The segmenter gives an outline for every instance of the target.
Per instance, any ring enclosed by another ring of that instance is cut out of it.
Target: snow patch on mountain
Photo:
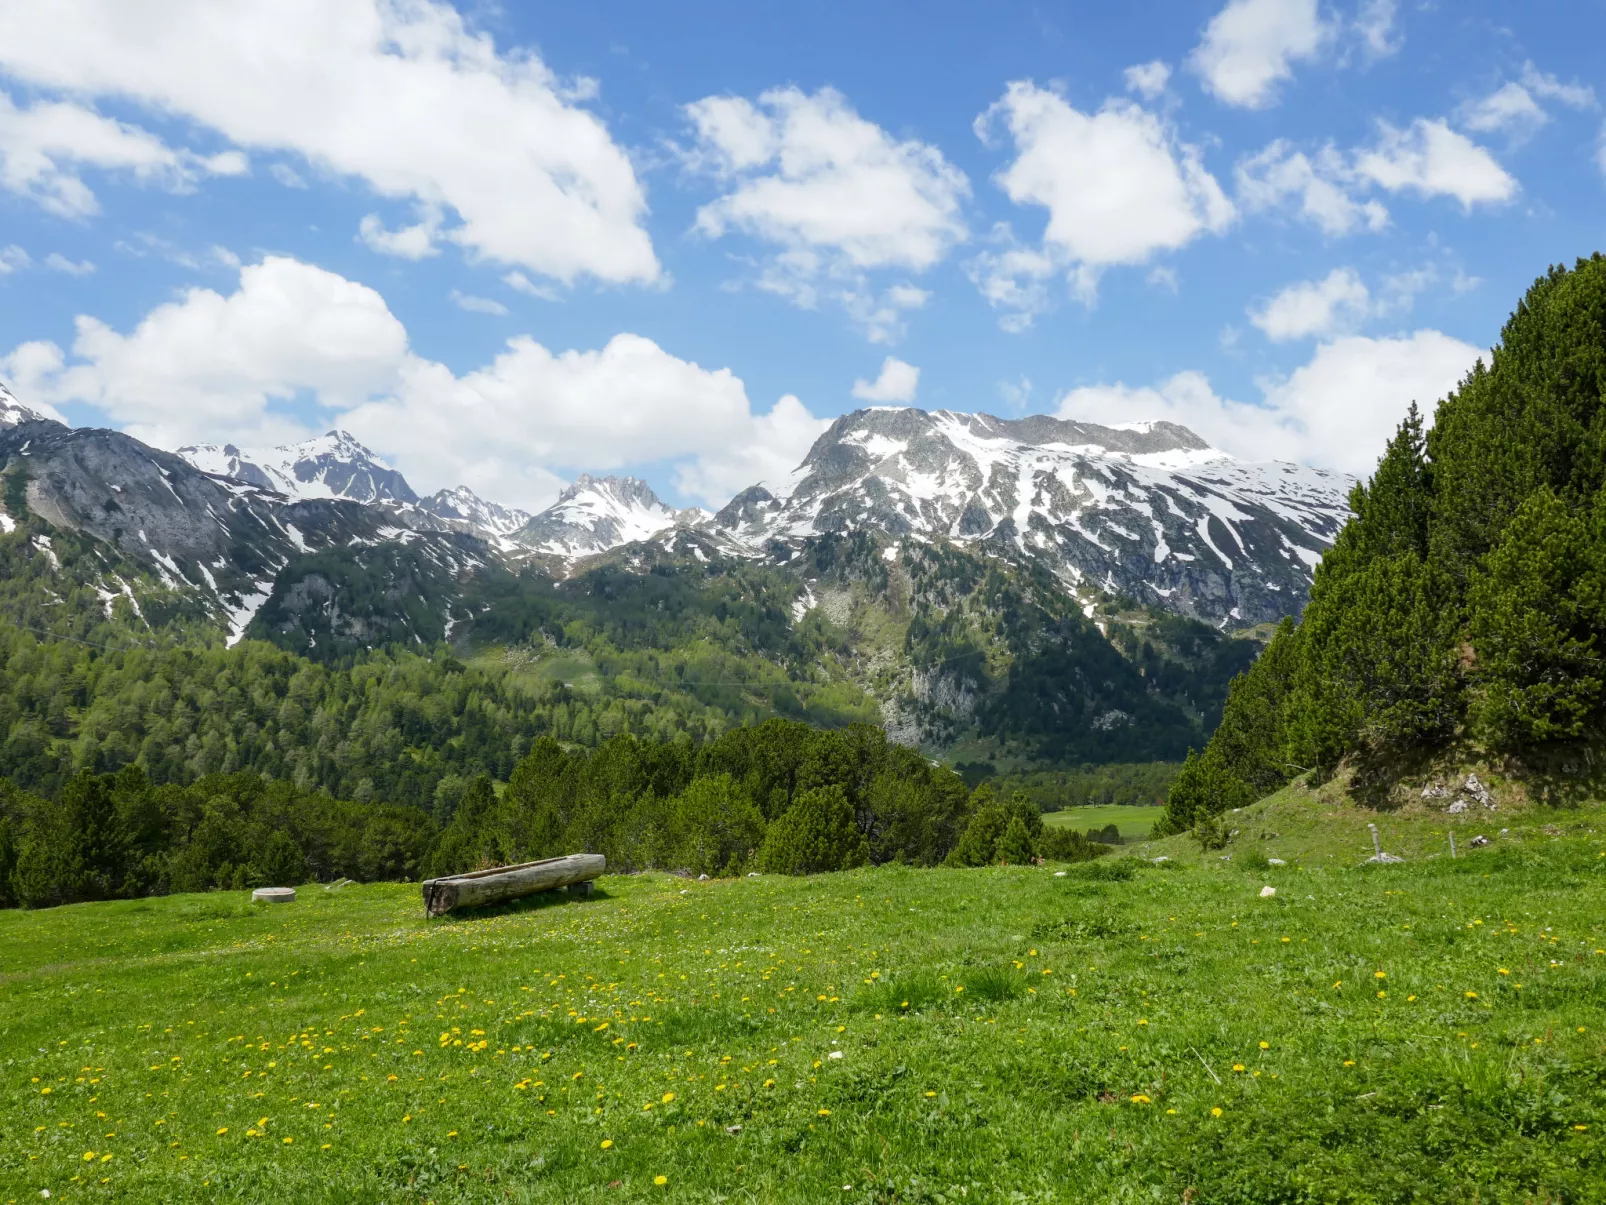
[[[419,501],[419,510],[433,517],[450,523],[463,523],[474,529],[501,537],[510,537],[529,522],[533,516],[528,512],[481,499],[464,485],[449,489],[444,489]]]
[[[696,508],[681,512],[660,501],[646,482],[634,477],[595,477],[583,475],[562,492],[557,503],[529,520],[512,538],[532,551],[572,559],[595,554],[629,543],[639,542],[680,525],[706,521],[708,514]]]
[[[56,421],[52,416],[24,405],[11,393],[4,383],[0,381],[0,429],[8,429],[29,422]]]
[[[234,445],[195,445],[179,448],[177,453],[202,471],[239,480],[284,494],[294,500],[345,499],[368,503],[417,503],[418,497],[400,473],[344,431],[332,431],[314,439],[261,452],[244,451]]]
[[[1010,420],[979,414],[877,407],[844,415],[823,434],[777,496],[758,486],[738,494],[711,522],[735,549],[759,556],[777,540],[792,543],[829,532],[876,530],[894,538],[939,536],[1046,564],[1073,589],[1084,583],[1220,623],[1278,619],[1308,593],[1313,568],[1346,519],[1351,477],[1285,463],[1241,462],[1175,423],[1156,421],[1103,426],[1039,416]]]

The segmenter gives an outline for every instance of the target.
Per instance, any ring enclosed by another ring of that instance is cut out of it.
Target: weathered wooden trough
[[[606,858],[599,854],[574,854],[510,866],[498,867],[423,881],[422,892],[428,916],[438,916],[457,908],[485,906],[505,902],[540,892],[566,887],[572,892],[588,894],[592,889],[592,881],[605,871]]]

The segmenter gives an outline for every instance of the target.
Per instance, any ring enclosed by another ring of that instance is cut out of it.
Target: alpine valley
[[[582,476],[538,515],[483,500],[463,486],[420,496],[400,473],[342,431],[268,452],[205,444],[164,452],[116,431],[67,427],[29,409],[0,386],[0,596],[13,631],[93,646],[224,649],[266,643],[313,664],[349,668],[375,656],[443,657],[498,681],[502,689],[589,717],[561,735],[583,743],[625,731],[704,738],[732,725],[781,714],[825,726],[867,721],[931,755],[986,771],[1177,759],[1214,729],[1230,679],[1252,662],[1274,622],[1302,611],[1316,565],[1348,516],[1349,478],[1289,464],[1240,462],[1166,421],[1108,427],[1056,419],[873,407],[838,418],[786,480],[750,486],[717,512],[669,507],[638,479]]]

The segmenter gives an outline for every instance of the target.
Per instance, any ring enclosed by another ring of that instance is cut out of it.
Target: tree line
[[[579,851],[603,853],[614,870],[662,869],[717,876],[749,871],[806,874],[891,862],[962,866],[1092,858],[1105,849],[1070,830],[1048,830],[1024,794],[1003,800],[985,784],[970,792],[957,774],[887,740],[881,729],[866,725],[826,731],[774,718],[760,725],[737,728],[704,745],[618,735],[590,750],[539,736],[499,790],[489,774],[478,774],[439,809],[345,799],[246,771],[205,775],[188,783],[156,783],[136,764],[111,773],[77,772],[50,796],[0,781],[0,906],[37,906],[185,891],[288,885],[327,879],[406,880]]]
[[[1166,824],[1176,831],[1267,794],[1301,773],[1329,776],[1344,761],[1354,766],[1357,783],[1388,780],[1392,768],[1463,741],[1494,755],[1537,764],[1606,735],[1606,262],[1599,253],[1571,268],[1555,267],[1533,285],[1503,328],[1500,343],[1438,405],[1429,430],[1414,405],[1389,442],[1373,476],[1350,495],[1351,517],[1316,572],[1310,600],[1299,623],[1285,620],[1262,656],[1231,688],[1221,724],[1201,754],[1190,754],[1168,796]]]

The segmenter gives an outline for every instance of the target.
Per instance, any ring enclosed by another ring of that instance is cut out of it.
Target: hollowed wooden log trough
[[[510,866],[498,867],[423,881],[422,892],[428,916],[438,916],[455,909],[497,904],[566,886],[571,893],[588,894],[593,890],[592,881],[604,872],[607,860],[601,854],[574,854]]]

